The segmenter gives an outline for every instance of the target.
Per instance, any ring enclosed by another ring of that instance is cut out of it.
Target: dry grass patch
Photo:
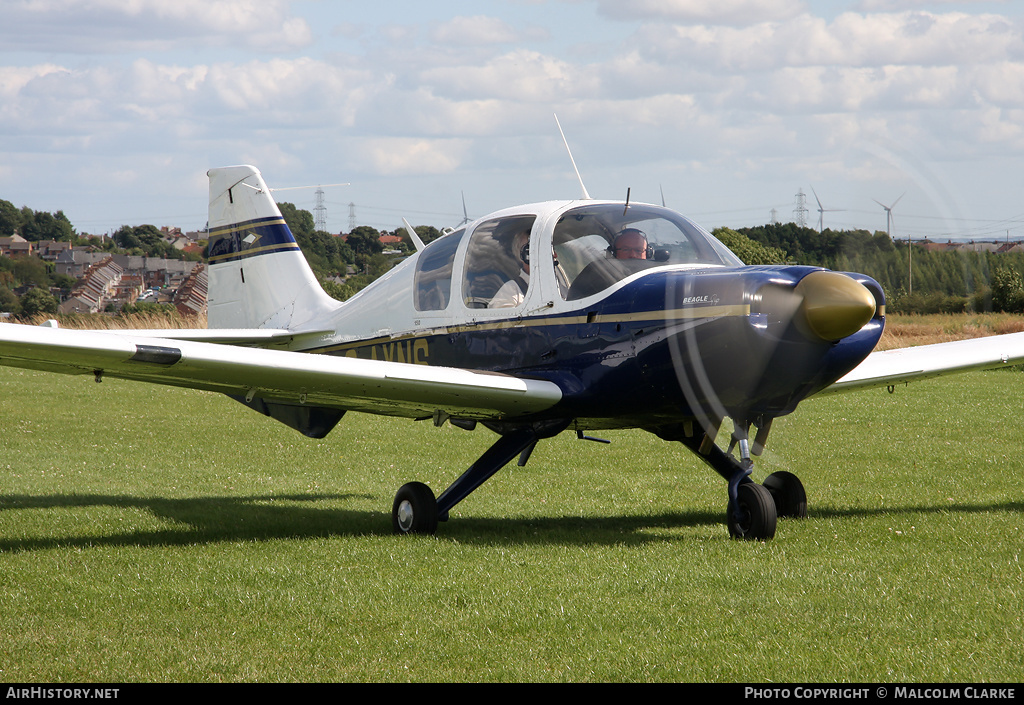
[[[1024,332],[1024,315],[1001,313],[974,314],[888,315],[885,330],[876,350],[885,350],[1020,332]],[[185,329],[207,328],[206,315],[190,317],[169,316],[161,313],[137,313],[124,316],[114,316],[102,314],[86,315],[60,315],[56,317],[61,327],[75,329]],[[53,316],[41,315],[28,322],[34,325],[40,325]]]
[[[75,314],[63,315],[41,314],[24,322],[31,325],[40,325],[51,319],[57,320],[60,327],[79,330],[85,329],[122,330],[140,329],[145,330],[168,329],[194,329],[207,327],[206,314],[184,317],[162,313],[151,313],[143,312],[125,315],[91,314]]]
[[[1005,313],[985,313],[979,314],[888,315],[885,330],[876,350],[884,350],[939,343],[1020,332],[1024,331],[1024,316]]]

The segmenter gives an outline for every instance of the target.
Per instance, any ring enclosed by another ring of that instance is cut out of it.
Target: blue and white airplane
[[[568,430],[585,439],[601,429],[639,428],[684,445],[728,482],[728,530],[734,538],[772,539],[778,516],[806,517],[806,493],[794,474],[776,471],[760,484],[752,480],[753,458],[764,448],[773,419],[791,413],[812,395],[894,384],[960,370],[1024,362],[1024,333],[873,354],[885,323],[882,288],[869,277],[802,266],[746,266],[705,230],[670,209],[648,204],[585,199],[531,204],[499,211],[462,226],[424,247],[345,303],[330,298],[317,283],[259,171],[250,165],[211,169],[208,329],[177,331],[80,331],[0,323],[0,365],[133,380],[220,392],[313,438],[325,437],[348,411],[425,419],[473,430],[480,423],[498,435],[492,446],[438,496],[423,483],[411,482],[397,490],[391,518],[395,532],[432,534],[453,508],[515,457],[524,465],[537,442]],[[717,440],[724,422],[732,426],[727,445]]]

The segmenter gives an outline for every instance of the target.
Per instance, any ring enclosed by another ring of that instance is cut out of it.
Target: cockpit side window
[[[472,233],[467,250],[463,284],[463,296],[468,308],[499,308],[516,306],[523,301],[529,284],[529,240],[535,216],[529,215],[495,219],[482,223]]]
[[[716,240],[693,223],[672,211],[654,206],[638,205],[625,209],[620,205],[598,204],[568,211],[559,220],[554,229],[553,244],[557,259],[569,285],[562,293],[567,300],[576,300],[598,293],[636,272],[664,264],[738,266],[743,264]]]
[[[426,311],[445,310],[451,298],[451,281],[456,251],[466,229],[459,229],[429,244],[420,255],[417,261],[414,278],[414,304],[417,311]]]

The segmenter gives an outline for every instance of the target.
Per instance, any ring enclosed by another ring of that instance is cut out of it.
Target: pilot
[[[646,235],[641,230],[634,228],[625,228],[617,235],[610,249],[615,259],[648,259],[650,249]]]
[[[513,307],[519,305],[524,299],[529,282],[530,271],[529,256],[529,230],[524,230],[514,236],[511,249],[514,256],[520,265],[520,271],[517,276],[507,281],[501,286],[488,304],[489,308]]]

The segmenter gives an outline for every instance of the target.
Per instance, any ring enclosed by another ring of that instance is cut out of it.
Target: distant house
[[[61,303],[57,310],[61,313],[96,313],[102,311],[108,302],[115,299],[118,285],[125,270],[115,262],[113,256],[107,255],[102,261],[90,265],[76,285],[68,299]]]
[[[989,252],[994,253],[998,251],[1000,246],[999,243],[993,242],[979,242],[971,241],[962,245],[961,250],[977,252]]]
[[[71,242],[65,241],[42,240],[36,243],[36,255],[46,261],[55,262],[60,253],[72,250]]]
[[[113,298],[115,305],[119,308],[126,304],[132,304],[136,302],[141,294],[145,291],[143,278],[139,275],[126,275],[122,275],[115,287]]]
[[[33,243],[26,240],[18,235],[0,237],[0,255],[11,257],[29,256],[33,254]]]
[[[1019,242],[1012,243],[991,241],[957,241],[949,240],[945,243],[937,243],[926,240],[921,242],[914,242],[915,246],[921,247],[929,251],[944,252],[952,251],[975,252],[987,252],[1000,254],[1024,251],[1024,246]]]
[[[206,266],[200,265],[193,269],[189,276],[177,289],[173,302],[176,309],[182,317],[193,316],[206,311],[208,280]]]
[[[89,252],[82,249],[76,248],[70,251],[62,252],[56,259],[56,272],[80,279],[89,267],[109,257],[122,269],[125,274],[142,276],[146,288],[153,287],[176,286],[185,280],[192,270],[202,263],[175,259],[117,254],[112,255],[104,252]]]
[[[920,243],[914,243],[917,245],[929,251],[936,251],[940,252],[945,251],[955,250],[959,248],[959,243],[954,243],[950,240],[945,243],[938,243],[929,241],[925,241]]]
[[[59,313],[95,313],[101,310],[99,301],[93,298],[87,293],[80,292],[79,294],[73,294],[58,306]]]
[[[109,253],[92,251],[86,247],[78,247],[58,253],[55,259],[56,272],[77,279],[81,278],[89,267],[109,257]]]

